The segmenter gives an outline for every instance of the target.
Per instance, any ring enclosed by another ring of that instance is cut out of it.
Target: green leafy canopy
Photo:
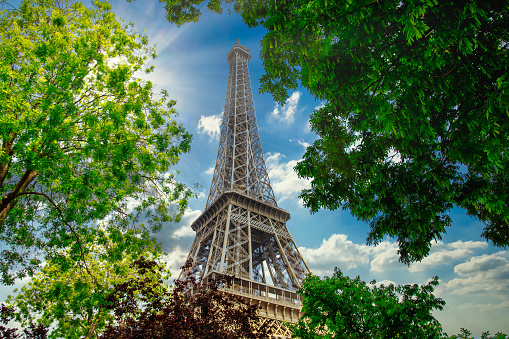
[[[311,188],[302,192],[301,197],[313,213],[322,208],[334,210],[340,208],[349,210],[353,216],[371,223],[367,243],[377,244],[387,236],[397,239],[401,262],[410,263],[428,255],[432,242],[440,239],[451,224],[449,213],[453,207],[459,207],[485,224],[482,236],[497,246],[507,247],[509,243],[509,86],[509,3],[505,1],[470,0],[466,1],[406,0],[355,1],[333,0],[238,0],[234,4],[249,26],[261,24],[268,30],[261,42],[265,74],[261,79],[261,91],[271,93],[277,101],[284,103],[290,90],[302,85],[325,104],[311,115],[311,127],[319,136],[295,168],[300,177],[311,179]],[[183,24],[172,16],[203,1],[165,0],[169,21]],[[191,11],[189,21],[196,21],[200,13]]]
[[[47,338],[97,338],[114,319],[114,313],[108,298],[115,290],[116,286],[130,279],[137,279],[143,282],[144,287],[151,292],[151,298],[158,300],[167,292],[167,285],[163,282],[169,278],[169,272],[161,258],[162,254],[158,245],[146,235],[134,230],[123,232],[116,230],[109,232],[98,230],[91,230],[85,238],[84,245],[86,252],[83,258],[73,254],[72,250],[62,251],[47,261],[40,271],[27,283],[6,301],[16,310],[16,320],[26,327],[32,324],[42,325],[51,330]],[[158,270],[140,270],[132,263],[141,259],[151,261],[158,265]]]
[[[292,326],[295,338],[423,338],[442,338],[442,327],[432,314],[433,310],[442,310],[445,304],[443,300],[433,295],[434,288],[438,285],[438,277],[433,278],[428,284],[420,286],[416,284],[395,286],[391,284],[387,286],[383,285],[377,285],[373,280],[369,285],[358,277],[353,279],[343,275],[337,267],[332,277],[322,278],[310,275],[303,281],[303,286],[299,291],[304,297],[302,310],[303,314],[296,325]]]
[[[167,92],[155,93],[153,84],[135,77],[140,72],[152,72],[153,68],[147,62],[156,55],[146,36],[136,33],[132,25],[117,20],[108,1],[94,0],[90,9],[78,1],[26,0],[16,9],[6,8],[0,12],[0,168],[0,240],[4,245],[0,257],[3,283],[13,283],[13,279],[32,272],[38,265],[41,253],[49,255],[76,242],[86,229],[100,224],[106,228],[128,229],[134,226],[143,230],[157,231],[167,221],[180,219],[192,191],[176,180],[175,173],[169,171],[190,148],[191,137],[176,120],[175,101],[169,100]]]

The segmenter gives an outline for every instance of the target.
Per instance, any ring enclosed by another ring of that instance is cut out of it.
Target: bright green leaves
[[[106,84],[108,89],[114,93],[122,96],[126,94],[124,90],[124,83],[129,79],[130,73],[130,68],[126,65],[120,65],[115,68],[108,74],[108,78],[106,80]]]
[[[437,276],[427,284],[422,286],[415,285],[394,286],[376,285],[374,280],[368,285],[358,277],[353,279],[342,275],[341,271],[336,269],[332,277],[321,278],[314,276],[310,276],[305,279],[299,292],[303,295],[303,314],[293,329],[293,335],[298,338],[313,338],[317,337],[334,338],[442,338],[442,329],[440,323],[432,316],[432,311],[442,309],[446,302],[433,295],[434,288],[439,284]]]
[[[190,148],[191,136],[175,120],[174,101],[168,101],[168,93],[154,94],[152,83],[134,79],[135,72],[151,68],[145,62],[155,53],[146,36],[132,32],[131,26],[117,21],[108,2],[95,1],[89,9],[79,2],[69,3],[58,1],[23,1],[18,11],[3,11],[0,18],[0,50],[3,56],[0,62],[0,136],[2,143],[0,154],[0,171],[1,195],[0,208],[1,240],[6,246],[2,256],[4,282],[10,281],[18,268],[21,275],[25,274],[24,267],[36,268],[28,262],[38,255],[67,247],[77,240],[72,230],[86,229],[97,224],[111,224],[122,229],[140,220],[147,222],[136,226],[143,229],[149,225],[154,230],[159,229],[163,222],[179,219],[192,193],[168,172]],[[26,243],[16,242],[23,229],[30,230]],[[134,208],[126,202],[134,202]]]
[[[51,21],[53,26],[58,27],[62,27],[66,25],[67,23],[66,19],[65,19],[64,15],[61,10],[53,10],[51,16]]]
[[[113,291],[115,286],[131,279],[143,280],[146,286],[154,285],[152,298],[159,298],[167,292],[166,286],[163,281],[169,279],[169,272],[160,261],[161,253],[159,247],[147,235],[134,231],[122,232],[116,229],[106,230],[93,230],[84,235],[85,260],[70,250],[58,254],[47,262],[39,272],[14,296],[7,301],[19,310],[15,317],[24,326],[33,321],[52,328],[49,338],[84,338],[90,330],[96,338],[113,318],[108,297]],[[159,270],[139,270],[132,263],[141,258],[154,260],[161,266]]]

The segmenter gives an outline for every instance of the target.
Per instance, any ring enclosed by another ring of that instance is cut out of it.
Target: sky
[[[192,200],[181,223],[167,225],[158,235],[175,275],[185,259],[195,235],[189,225],[203,212],[209,191],[218,147],[221,117],[224,106],[229,68],[225,57],[237,39],[252,52],[249,69],[260,136],[271,183],[280,207],[290,212],[291,218],[287,223],[288,228],[313,274],[323,276],[331,275],[336,267],[351,277],[359,275],[362,280],[401,284],[425,284],[436,275],[441,281],[434,294],[446,300],[445,310],[434,312],[445,331],[452,335],[459,332],[461,327],[467,328],[478,336],[484,331],[509,333],[509,251],[491,246],[480,235],[485,225],[467,216],[464,210],[456,209],[451,210],[452,223],[441,241],[433,245],[429,256],[420,262],[407,266],[398,261],[397,246],[394,240],[387,239],[377,246],[367,246],[366,241],[369,225],[352,217],[348,211],[321,211],[311,215],[298,198],[300,190],[311,187],[309,181],[298,178],[293,168],[302,157],[305,148],[318,137],[309,129],[309,115],[323,103],[315,100],[303,87],[289,92],[290,97],[284,106],[277,104],[269,94],[259,94],[259,79],[265,73],[259,56],[260,42],[266,30],[261,27],[248,29],[238,15],[218,15],[205,9],[198,23],[188,23],[179,28],[165,20],[163,5],[156,1],[138,0],[132,3],[116,0],[113,4],[113,11],[127,22],[132,21],[136,30],[144,29],[150,41],[156,43],[158,58],[152,61],[156,71],[147,77],[159,88],[168,90],[171,98],[177,101],[176,107],[180,113],[179,119],[193,136],[191,153],[184,155],[178,167],[180,179],[188,185],[199,183],[202,187],[197,190],[198,198]]]
[[[237,39],[252,52],[249,69],[260,136],[271,183],[280,207],[290,212],[291,218],[286,225],[314,275],[331,276],[336,266],[349,277],[361,276],[361,280],[400,284],[425,284],[434,276],[439,276],[440,282],[434,294],[447,302],[444,310],[433,313],[450,335],[458,333],[461,327],[465,327],[478,336],[484,331],[509,333],[509,251],[494,247],[481,238],[483,224],[467,216],[464,210],[456,209],[451,210],[452,223],[441,241],[434,244],[428,257],[407,267],[398,261],[397,244],[388,238],[375,247],[365,245],[369,225],[352,217],[348,211],[321,211],[311,215],[298,198],[300,190],[311,187],[309,181],[298,178],[293,168],[302,157],[305,150],[317,137],[309,128],[309,115],[323,103],[314,99],[303,87],[289,92],[290,96],[284,106],[277,104],[269,94],[259,94],[259,80],[263,73],[263,66],[259,56],[261,39],[266,31],[261,27],[248,29],[238,15],[217,15],[205,9],[199,22],[186,24],[179,28],[165,20],[163,4],[153,0],[139,0],[129,3],[123,0],[113,0],[113,11],[127,22],[132,21],[136,30],[144,32],[152,43],[156,43],[157,59],[151,61],[156,71],[143,77],[154,82],[156,90],[167,89],[169,97],[177,101],[178,119],[193,136],[191,153],[182,156],[181,161],[175,169],[180,171],[179,180],[191,186],[197,182],[202,186],[196,190],[197,198],[190,201],[189,207],[180,224],[167,224],[157,236],[162,245],[174,276],[178,276],[179,268],[184,262],[195,236],[190,225],[204,210],[217,154],[221,117],[225,101],[228,73],[226,55]]]

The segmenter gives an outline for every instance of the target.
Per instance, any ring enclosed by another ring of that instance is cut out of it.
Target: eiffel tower
[[[222,274],[232,275],[236,277],[235,282],[230,288],[224,288],[226,292],[241,296],[248,302],[259,306],[260,326],[267,322],[272,338],[291,338],[291,333],[282,322],[295,323],[299,320],[302,300],[296,289],[301,286],[303,278],[310,272],[286,226],[286,222],[290,219],[290,213],[278,207],[269,179],[264,159],[258,131],[248,69],[251,52],[237,41],[226,56],[230,66],[226,98],[217,158],[210,191],[204,212],[192,224],[192,229],[197,233],[187,259],[194,259],[189,273],[204,281]]]

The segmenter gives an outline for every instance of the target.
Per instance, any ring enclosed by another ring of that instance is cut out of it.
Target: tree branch
[[[20,193],[24,192],[27,187],[38,174],[40,172],[37,170],[26,170],[23,176],[18,182],[10,193],[1,198],[0,207],[0,224],[4,222],[8,215],[11,210],[13,209],[17,202],[17,198],[19,197]]]
[[[2,146],[2,150],[4,154],[9,155],[9,161],[5,163],[0,163],[0,187],[3,186],[3,183],[7,175],[8,171],[9,168],[12,161],[12,147],[14,143],[14,141],[17,135],[16,133],[12,133],[12,137],[8,140],[3,142]]]
[[[0,1],[0,5],[4,4],[12,7],[12,9],[10,10],[19,11],[18,8],[15,7],[15,6],[4,0],[5,1]]]
[[[88,273],[92,278],[97,286],[100,286],[96,278],[90,271],[84,256],[84,253],[80,238],[72,226],[64,220],[63,212],[62,211],[54,201],[46,194],[42,192],[28,191],[27,192],[23,192],[18,195],[39,195],[44,197],[56,208],[60,215],[62,220],[64,223],[71,231],[75,237],[78,243],[80,250],[81,255],[85,268]]]

